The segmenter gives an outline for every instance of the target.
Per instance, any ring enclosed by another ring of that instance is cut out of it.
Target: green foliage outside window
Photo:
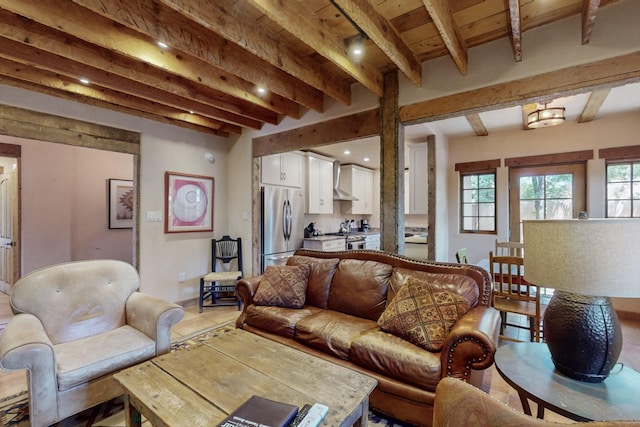
[[[640,161],[637,162],[613,163],[607,165],[607,193],[606,197],[607,201],[607,217],[627,218],[636,217],[640,217]]]
[[[494,171],[490,173],[476,174],[466,174],[461,176],[462,180],[461,193],[461,227],[462,231],[471,232],[496,232],[496,176]]]
[[[521,219],[564,219],[572,217],[573,188],[573,178],[572,174],[552,174],[546,175],[525,176],[520,179],[520,211]]]

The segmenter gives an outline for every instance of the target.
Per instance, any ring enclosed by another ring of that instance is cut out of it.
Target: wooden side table
[[[546,343],[511,343],[498,348],[495,354],[495,364],[499,373],[518,393],[525,413],[532,415],[528,400],[536,402],[538,406],[537,417],[543,418],[545,408],[571,419],[578,421],[615,420],[640,420],[640,406],[637,401],[640,394],[640,373],[626,367],[615,367],[607,379],[600,383],[588,383],[572,379],[556,370]]]

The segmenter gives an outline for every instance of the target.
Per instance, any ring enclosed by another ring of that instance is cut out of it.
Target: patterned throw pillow
[[[436,352],[441,350],[445,339],[456,320],[469,310],[470,306],[465,298],[448,290],[435,288],[425,281],[411,278],[399,290],[378,320],[379,325],[383,331],[393,334],[429,351]]]
[[[265,270],[255,294],[253,300],[256,305],[265,305],[292,308],[302,308],[304,304],[310,269],[309,265],[301,265],[297,266],[268,266]]]

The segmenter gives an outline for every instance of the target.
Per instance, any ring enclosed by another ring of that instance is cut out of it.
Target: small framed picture
[[[109,229],[129,229],[133,228],[134,207],[134,188],[132,180],[113,179],[109,179],[109,190],[108,225]]]
[[[173,172],[165,172],[165,233],[213,231],[214,185],[214,177],[185,174]]]

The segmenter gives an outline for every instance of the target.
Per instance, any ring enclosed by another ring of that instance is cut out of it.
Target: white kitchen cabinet
[[[349,193],[359,200],[355,201],[342,201],[341,210],[344,214],[373,214],[373,171],[356,165],[346,165],[341,167],[340,171],[340,188]]]
[[[409,144],[409,177],[408,208],[404,213],[413,214],[428,214],[428,158],[427,143]]]
[[[369,234],[365,235],[365,249],[378,250],[380,250],[380,235],[379,233],[375,233],[373,234]]]
[[[308,154],[306,160],[306,183],[307,187],[306,196],[306,208],[305,212],[309,214],[333,214],[333,160],[320,156],[312,154]]]
[[[302,164],[303,160],[301,155],[297,153],[284,153],[261,157],[261,183],[266,184],[279,185],[293,187],[302,187]]]

